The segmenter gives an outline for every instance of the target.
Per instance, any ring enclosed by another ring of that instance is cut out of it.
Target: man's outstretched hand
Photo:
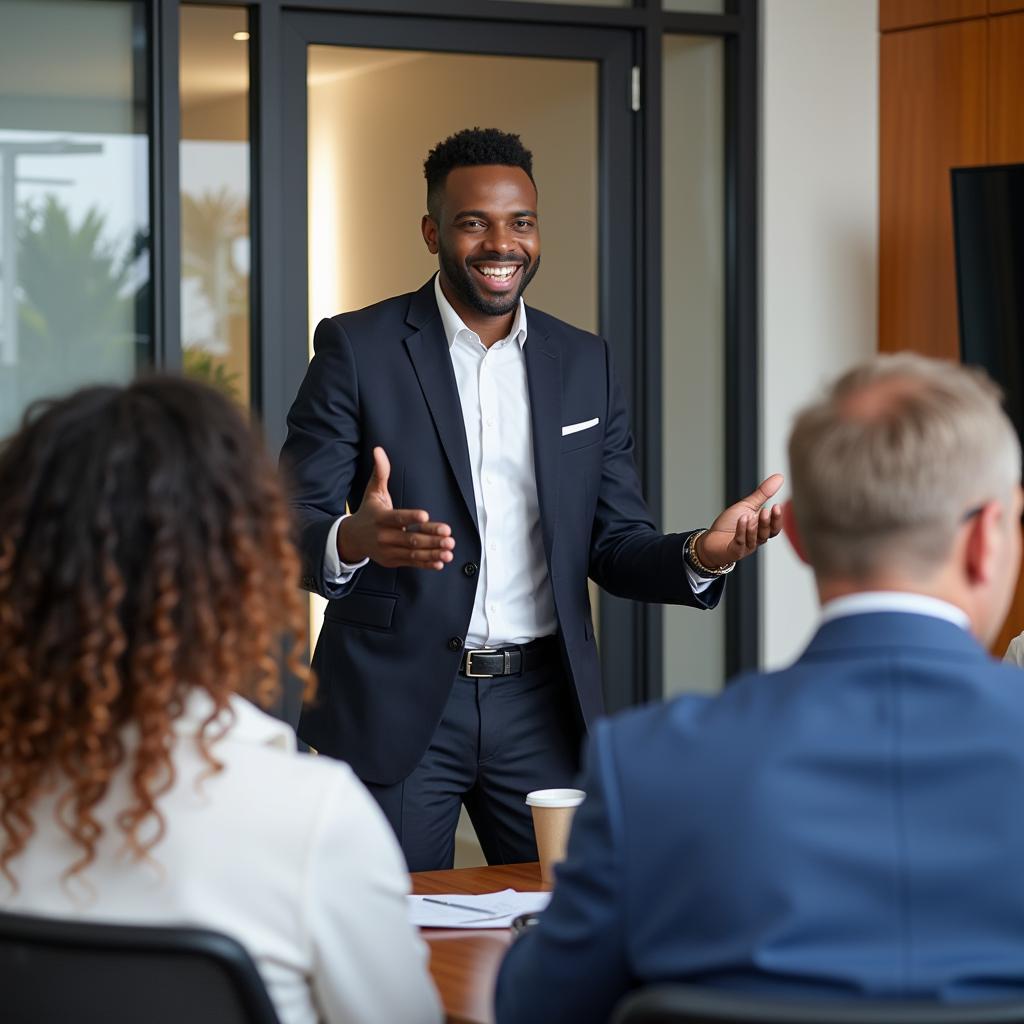
[[[367,558],[386,568],[405,567],[440,570],[453,559],[454,540],[448,524],[429,521],[429,515],[425,510],[394,509],[388,490],[390,463],[383,447],[373,449],[374,469],[358,510],[343,520],[338,531],[337,542],[339,556],[344,563],[355,564]]]
[[[747,556],[780,532],[782,524],[781,506],[767,504],[782,486],[784,479],[781,474],[773,474],[763,481],[754,492],[726,509],[715,519],[708,531],[696,542],[696,555],[701,563],[711,569],[717,569]]]

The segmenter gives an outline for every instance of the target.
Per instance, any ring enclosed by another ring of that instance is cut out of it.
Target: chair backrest
[[[625,998],[612,1016],[612,1024],[1024,1024],[1024,1001],[958,1004],[900,1001],[875,1001],[817,1002],[738,993],[681,985],[664,985],[641,989]]]
[[[280,1024],[252,958],[236,940],[213,931],[187,927],[157,927],[94,923],[0,913],[0,1019],[6,1024],[38,1024],[51,1021],[66,1024],[214,1024]]]

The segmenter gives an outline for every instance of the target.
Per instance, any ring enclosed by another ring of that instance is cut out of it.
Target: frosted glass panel
[[[250,189],[248,16],[245,8],[186,5],[182,6],[180,16],[180,78],[181,112],[180,174],[182,222],[181,311],[183,366],[187,374],[212,384],[244,405],[250,400]]]
[[[633,6],[632,0],[532,0],[532,2],[539,3],[550,3],[567,4],[583,6],[614,7],[629,7]]]
[[[669,11],[676,11],[702,13],[725,13],[725,0],[664,0],[664,10]]]
[[[0,0],[0,239],[0,438],[12,431],[26,406],[36,398],[62,393],[88,383],[125,381],[150,360],[150,260],[145,13],[143,3],[54,0]]]
[[[707,525],[724,506],[725,439],[724,434],[724,56],[721,38],[668,36],[664,39],[663,154],[663,428],[664,522],[669,530]],[[715,692],[723,683],[725,622],[722,604],[713,612],[665,607],[663,651],[666,695],[687,691]]]

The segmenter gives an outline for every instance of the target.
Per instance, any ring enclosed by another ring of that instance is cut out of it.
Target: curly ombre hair
[[[198,735],[199,748],[212,774],[222,769],[211,748],[231,724],[227,700],[236,691],[266,704],[279,692],[281,640],[288,642],[287,667],[311,689],[312,678],[305,662],[304,611],[298,587],[299,560],[291,539],[291,521],[276,471],[256,433],[227,399],[205,386],[179,378],[154,376],[123,387],[95,387],[30,407],[19,431],[0,448],[0,870],[16,888],[11,865],[34,835],[33,804],[42,793],[56,790],[58,822],[82,851],[64,873],[67,879],[92,863],[103,830],[94,813],[119,769],[129,772],[132,800],[116,817],[131,852],[145,858],[166,832],[157,799],[174,784],[172,728],[193,689],[205,691],[214,704]]]

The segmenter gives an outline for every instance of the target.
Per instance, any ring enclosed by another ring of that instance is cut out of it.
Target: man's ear
[[[1003,516],[1009,513],[999,501],[990,501],[983,506],[978,513],[970,517],[965,525],[967,532],[964,545],[964,570],[970,582],[975,584],[991,582],[996,573],[996,561],[1000,554],[1002,547],[1000,541],[1001,534],[1004,529]]]
[[[797,524],[791,499],[782,504],[783,529],[790,543],[798,557],[806,564],[811,565],[806,554]]]
[[[438,227],[436,221],[429,214],[425,214],[422,219],[421,224],[421,230],[423,237],[428,249],[431,254],[437,254],[438,250]]]

